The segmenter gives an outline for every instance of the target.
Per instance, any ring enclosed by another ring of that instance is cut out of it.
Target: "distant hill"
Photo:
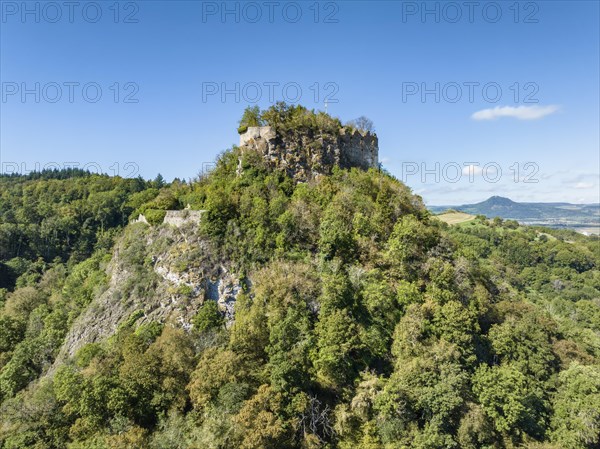
[[[525,224],[550,226],[559,228],[564,227],[576,229],[583,228],[600,228],[600,204],[574,204],[562,202],[544,203],[526,203],[516,202],[508,198],[497,196],[493,196],[483,202],[458,206],[430,206],[429,210],[437,214],[452,209],[475,215],[480,214],[490,218],[499,217],[505,219],[513,219]]]

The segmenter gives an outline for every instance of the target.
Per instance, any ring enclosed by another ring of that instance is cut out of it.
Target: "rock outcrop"
[[[66,359],[75,355],[78,350],[86,344],[101,341],[111,336],[125,323],[137,326],[150,322],[173,323],[187,330],[192,327],[192,319],[205,301],[215,300],[225,316],[227,326],[233,322],[234,304],[244,284],[230,269],[227,262],[218,258],[210,243],[198,234],[197,227],[192,225],[180,227],[166,226],[150,227],[132,223],[114,248],[112,259],[107,268],[108,282],[71,326],[50,373]]]
[[[337,134],[333,134],[310,129],[306,129],[287,131],[277,131],[268,125],[260,127],[249,127],[246,132],[240,135],[240,146],[243,151],[253,150],[259,153],[272,168],[285,170],[288,175],[299,181],[306,181],[317,176],[330,174],[333,167],[350,168],[355,167],[365,169],[378,168],[378,139],[375,134],[363,133],[347,127],[341,128]]]

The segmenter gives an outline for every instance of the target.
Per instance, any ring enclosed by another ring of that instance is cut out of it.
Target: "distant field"
[[[580,226],[572,229],[577,230],[575,231],[588,235],[596,234],[594,235],[600,235],[600,226],[590,226],[588,227],[584,226]]]
[[[471,221],[475,219],[475,215],[473,215],[461,212],[449,212],[445,213],[435,216],[440,220],[450,225],[454,225]]]

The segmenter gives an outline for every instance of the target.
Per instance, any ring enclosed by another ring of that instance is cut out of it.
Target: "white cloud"
[[[462,170],[462,174],[466,176],[471,176],[478,175],[482,174],[483,170],[481,166],[477,165],[469,164],[471,165],[466,165]]]
[[[592,183],[580,182],[575,185],[575,189],[590,189],[594,187],[594,184]]]
[[[511,117],[520,120],[536,120],[544,117],[558,111],[559,107],[555,105],[550,105],[548,106],[517,106],[519,107],[506,106],[484,109],[476,112],[472,114],[471,118],[478,121],[485,120],[493,120],[504,117]]]

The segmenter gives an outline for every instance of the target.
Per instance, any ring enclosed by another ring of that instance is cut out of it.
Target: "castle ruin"
[[[253,150],[261,154],[268,163],[275,168],[282,169],[295,179],[302,182],[320,175],[330,174],[334,166],[347,169],[355,167],[363,169],[378,168],[378,139],[376,135],[369,132],[364,133],[348,127],[341,128],[337,134],[325,133],[308,129],[301,132],[297,130],[279,132],[270,126],[249,127],[246,132],[240,135],[240,146],[242,151]]]
[[[344,169],[357,168],[365,170],[379,167],[378,154],[378,139],[375,134],[368,132],[364,133],[350,127],[343,127],[334,132],[329,132],[312,129],[298,129],[279,131],[271,126],[248,127],[247,131],[240,135],[240,148],[243,152],[256,150],[271,168],[282,170],[298,182],[304,182],[322,175],[329,175],[336,166]],[[189,204],[184,210],[166,210],[163,223],[178,227],[188,224],[199,225],[205,210],[191,210]],[[150,224],[145,215],[141,214],[130,222]],[[238,173],[242,171],[242,162],[240,158]]]
[[[165,224],[169,224],[176,227],[180,227],[186,224],[191,223],[195,225],[199,225],[203,214],[207,211],[203,210],[191,210],[188,205],[187,209],[179,210],[167,210],[163,222]]]
[[[207,210],[192,210],[189,205],[184,210],[169,210],[165,211],[165,215],[163,220],[163,224],[168,224],[175,227],[181,227],[190,223],[197,226],[200,224],[202,216]],[[130,221],[131,224],[138,223],[150,224],[144,214],[139,214],[138,218],[134,219]]]

